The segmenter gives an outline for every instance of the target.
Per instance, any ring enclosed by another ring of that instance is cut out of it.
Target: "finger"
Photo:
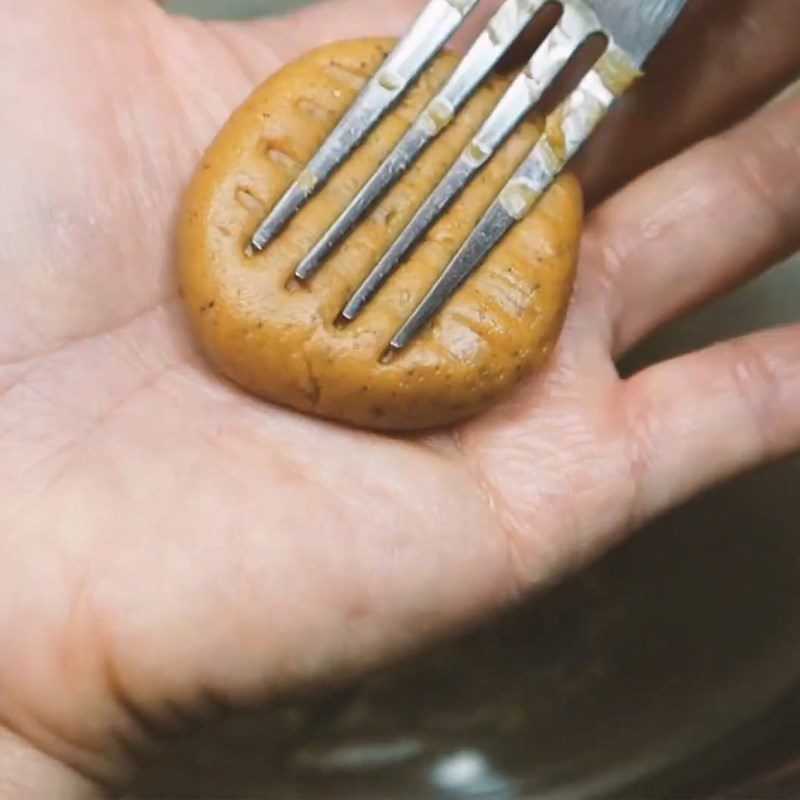
[[[575,165],[584,183],[590,205],[649,168],[695,142],[727,128],[762,105],[800,73],[800,50],[795,46],[800,33],[800,20],[796,0],[694,0],[668,39],[648,64],[646,78],[617,108]],[[395,0],[390,3],[364,3],[360,0],[329,0],[283,18],[224,26],[228,34],[252,33],[285,58],[330,41],[368,35],[402,35],[424,5],[424,0]],[[453,42],[462,50],[484,25],[501,0],[483,1]],[[519,58],[527,57],[541,39],[541,26],[532,25],[523,48],[516,48]],[[253,44],[236,38],[237,49],[250,50]]]
[[[623,102],[602,127],[576,165],[592,204],[655,164],[743,119],[791,82],[800,72],[800,48],[795,47],[800,34],[800,15],[796,0],[694,0],[672,34],[650,61],[646,78]],[[330,0],[292,16],[288,34],[295,39],[299,49],[308,49],[331,40],[366,35],[402,35],[424,5],[423,0],[400,0],[387,4],[366,4],[358,0]],[[479,31],[501,0],[481,4],[455,40],[455,45],[462,50]],[[523,47],[517,49],[518,58],[526,58],[542,38],[539,26],[532,25]]]
[[[625,352],[660,325],[714,295],[748,279],[800,247],[800,91],[793,93],[726,134],[709,140],[646,175],[595,211],[588,222],[586,244],[589,261],[594,263],[595,291],[607,298],[606,312],[612,326],[613,348],[616,354]]]
[[[365,3],[361,0],[327,0],[287,15],[266,17],[243,21],[213,20],[202,23],[210,33],[223,44],[225,51],[246,77],[249,88],[259,83],[285,63],[296,58],[305,52],[330,42],[368,36],[399,36],[406,31],[422,6],[421,0],[394,0],[390,3]],[[195,24],[195,20],[185,20],[189,25]]]
[[[275,32],[279,30],[296,54],[333,41],[369,36],[400,36],[407,30],[424,5],[424,0],[395,0],[385,3],[366,3],[361,0],[326,0],[285,16],[265,18],[237,24],[237,27],[268,38],[273,44]]]
[[[755,111],[800,75],[800,8],[796,0],[693,0],[671,34],[649,61],[643,81],[623,100],[595,136],[576,165],[587,192],[590,206],[648,169],[698,141],[726,129]]]
[[[637,484],[634,522],[641,522],[738,473],[788,455],[800,449],[800,323],[727,342],[648,369],[628,380],[622,396],[632,443],[631,465]]]
[[[333,41],[369,36],[403,36],[429,0],[393,0],[389,3],[365,3],[361,0],[326,0],[283,17],[271,17],[244,23],[243,27],[257,33],[266,35],[280,29],[284,31],[293,48],[298,52],[311,49]],[[504,0],[481,0],[454,37],[451,44],[455,49],[463,51],[485,26],[493,13]]]

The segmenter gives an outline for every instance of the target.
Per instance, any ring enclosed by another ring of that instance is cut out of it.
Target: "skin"
[[[222,704],[249,704],[286,690],[363,670],[534,592],[612,545],[644,521],[714,483],[800,448],[800,325],[757,333],[620,378],[613,360],[674,316],[754,276],[800,245],[800,99],[793,93],[760,112],[753,109],[799,72],[797,0],[696,0],[691,24],[669,45],[680,59],[681,96],[663,94],[667,76],[657,70],[632,96],[584,167],[589,196],[597,198],[671,152],[707,137],[594,207],[587,219],[575,297],[552,364],[492,412],[437,436],[390,438],[340,427],[258,402],[220,379],[195,350],[176,302],[173,250],[177,200],[203,150],[230,113],[268,73],[321,41],[404,30],[420,2],[398,0],[379,10],[358,0],[310,9],[291,20],[215,25],[170,18],[147,0],[59,0],[25,4],[0,0],[0,100],[9,113],[0,127],[0,365],[0,798],[92,797],[131,778],[141,753],[163,733]],[[618,146],[627,119],[637,129],[636,146]]]
[[[550,355],[563,323],[573,285],[582,215],[581,191],[575,178],[563,177],[519,226],[515,227],[427,329],[405,351],[388,361],[381,358],[388,341],[431,285],[540,136],[542,120],[525,122],[487,165],[352,325],[334,324],[347,299],[465,147],[507,88],[508,82],[493,76],[346,242],[304,286],[291,279],[300,253],[306,253],[352,196],[354,186],[362,185],[457,63],[455,54],[442,54],[408,96],[298,216],[286,232],[262,255],[252,259],[244,252],[247,238],[323,141],[332,124],[354,100],[365,78],[379,67],[395,41],[369,38],[335,43],[303,55],[260,86],[232,118],[204,156],[182,206],[179,239],[179,267],[181,292],[205,351],[234,382],[271,401],[329,418],[380,430],[420,430],[474,416],[535,371]]]

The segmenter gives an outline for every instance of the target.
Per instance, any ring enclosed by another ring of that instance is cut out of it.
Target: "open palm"
[[[681,83],[668,49],[655,60],[652,74],[608,125],[580,166],[591,198],[600,198],[653,164],[747,116],[736,128],[694,146],[597,205],[587,221],[578,285],[564,335],[551,365],[490,414],[452,430],[415,438],[387,437],[328,424],[264,404],[225,382],[209,367],[187,336],[173,274],[173,227],[180,195],[203,148],[238,103],[273,69],[319,42],[361,34],[399,32],[419,8],[422,0],[379,4],[342,0],[285,19],[233,25],[171,18],[148,0],[50,0],[46,3],[0,1],[0,372],[0,797],[85,796],[128,778],[140,746],[221,704],[248,703],[296,686],[353,672],[498,608],[602,551],[638,524],[719,480],[800,447],[800,327],[763,332],[620,379],[613,361],[663,322],[766,268],[800,243],[800,99],[791,95],[762,111],[754,110],[800,72],[797,0],[696,0],[672,45],[694,72]]]

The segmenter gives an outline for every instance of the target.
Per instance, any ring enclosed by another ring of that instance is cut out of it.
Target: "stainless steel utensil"
[[[595,130],[617,98],[638,78],[651,51],[667,33],[688,0],[555,0],[561,8],[561,17],[459,157],[342,309],[343,322],[353,321],[412,248],[539,101],[566,64],[590,37],[601,34],[607,41],[605,50],[577,86],[547,119],[541,137],[417,307],[390,340],[389,349],[400,350],[410,342],[466,280],[513,225],[524,217]],[[478,4],[480,0],[430,0],[412,27],[373,76],[314,157],[254,233],[247,251],[253,256],[265,248],[392,107]],[[459,66],[337,220],[296,267],[296,277],[304,282],[323,266],[325,257],[442,131],[502,57],[519,38],[534,16],[553,0],[506,0],[468,51]]]

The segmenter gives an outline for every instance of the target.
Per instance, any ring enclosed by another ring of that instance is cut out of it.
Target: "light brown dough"
[[[453,54],[440,55],[417,85],[264,253],[248,258],[244,248],[256,225],[300,171],[393,45],[392,40],[370,39],[337,43],[312,51],[269,78],[233,116],[205,155],[184,202],[180,231],[180,284],[196,330],[208,355],[232,381],[269,400],[303,411],[362,426],[390,430],[410,430],[445,424],[478,413],[542,364],[558,337],[571,291],[582,217],[581,189],[572,177],[562,177],[521,224],[517,225],[421,335],[388,364],[379,360],[390,338],[418,302],[539,135],[537,123],[527,121],[489,163],[355,322],[341,329],[334,324],[345,301],[467,143],[506,87],[507,81],[494,75],[474,96],[463,111],[306,286],[291,281],[294,268],[396,142],[458,60]]]

